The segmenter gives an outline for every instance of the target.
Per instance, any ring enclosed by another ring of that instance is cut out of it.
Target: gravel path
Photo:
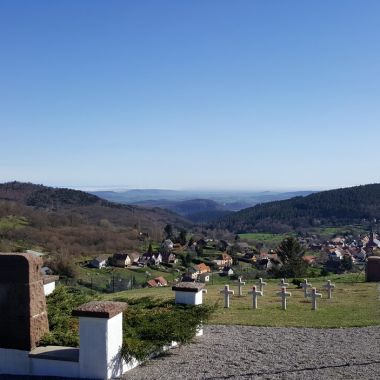
[[[204,331],[204,336],[196,339],[195,343],[170,350],[168,354],[149,361],[145,364],[127,373],[124,378],[130,380],[155,379],[290,379],[345,379],[376,380],[380,379],[380,327],[337,329],[268,328],[241,326],[205,326]]]

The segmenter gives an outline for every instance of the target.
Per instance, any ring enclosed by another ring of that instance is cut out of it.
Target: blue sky
[[[290,189],[329,188],[368,183],[380,182],[379,144],[380,140],[380,2],[376,0],[331,0],[327,1],[275,0],[111,1],[82,0],[48,1],[0,0],[0,133],[1,138],[0,181],[19,180],[59,186],[200,189]]]

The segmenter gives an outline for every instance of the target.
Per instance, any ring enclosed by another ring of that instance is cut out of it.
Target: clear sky
[[[225,189],[332,188],[380,181],[380,0],[246,0],[147,1],[143,0],[86,0],[38,1],[0,0],[0,181],[19,180],[58,186],[205,189]]]

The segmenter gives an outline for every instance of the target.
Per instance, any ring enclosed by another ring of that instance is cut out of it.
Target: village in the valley
[[[146,252],[128,251],[117,252],[112,255],[104,255],[95,257],[84,265],[89,268],[103,269],[108,268],[125,268],[132,270],[137,269],[140,273],[143,267],[150,278],[149,268],[164,270],[163,275],[148,279],[143,283],[137,284],[130,281],[128,287],[158,287],[167,286],[171,283],[180,281],[204,283],[226,281],[225,278],[236,279],[241,276],[251,280],[261,277],[273,277],[280,271],[282,263],[276,252],[276,248],[268,248],[262,243],[248,243],[237,235],[231,241],[211,239],[203,237],[196,240],[192,237],[183,244],[175,243],[169,238],[165,239],[157,244],[154,251],[150,242]],[[324,273],[342,273],[346,271],[357,273],[364,270],[365,263],[369,257],[380,252],[380,241],[376,233],[372,231],[355,236],[348,234],[344,236],[337,235],[325,241],[315,235],[308,237],[298,237],[297,240],[305,252],[302,259],[310,269]],[[95,277],[93,284],[97,281]]]
[[[180,234],[183,244],[178,243],[173,227],[167,225],[164,231],[171,231],[172,239],[167,236],[153,249],[152,241],[144,253],[123,251],[76,262],[83,271],[110,272],[109,284],[115,281],[115,270],[144,272],[147,276],[142,283],[126,281],[123,289],[111,285],[99,292],[95,280],[86,283],[79,278],[69,284],[75,293],[67,288],[67,279],[43,264],[47,254],[32,249],[24,253],[0,253],[0,288],[6,296],[0,300],[3,312],[0,331],[0,373],[24,376],[62,376],[66,378],[83,378],[112,379],[127,374],[127,379],[156,378],[170,372],[167,378],[181,378],[184,373],[179,364],[182,356],[195,355],[188,364],[185,377],[208,378],[208,374],[220,372],[220,362],[213,359],[223,341],[234,345],[238,342],[246,350],[257,350],[267,356],[279,348],[293,352],[294,341],[284,338],[281,344],[278,328],[299,327],[292,332],[300,340],[306,339],[310,341],[286,360],[292,364],[308,350],[315,354],[314,367],[302,370],[315,376],[320,372],[333,376],[340,371],[325,369],[326,353],[313,345],[320,339],[318,331],[326,331],[326,347],[337,344],[341,347],[354,331],[353,326],[367,326],[377,321],[378,305],[377,288],[370,285],[380,281],[380,241],[373,231],[356,236],[348,234],[321,241],[317,236],[301,237],[288,236],[275,248],[266,249],[265,244],[251,245],[237,234],[232,241],[190,237],[188,241],[182,230]],[[177,322],[193,325],[196,341],[191,337],[190,345],[162,362],[153,359],[158,354],[185,342],[175,326],[162,326],[152,317],[163,312],[158,302],[166,299],[162,307],[173,309],[184,306],[199,308],[197,317],[190,317],[190,308]],[[134,324],[146,319],[168,337],[161,338],[144,356],[129,342],[128,328],[135,337]],[[288,365],[280,364],[263,372],[262,366],[249,364],[249,372],[236,375],[233,366],[227,364],[243,360],[240,352],[231,353],[231,360],[222,363],[223,372],[237,378],[256,377],[276,378],[277,373],[293,374]],[[291,270],[302,268],[303,278],[279,278],[288,264],[284,257],[287,243],[302,252],[300,259]],[[72,320],[79,319],[79,331],[72,330],[64,340],[59,322],[50,323],[52,308],[55,319],[62,318],[61,313],[69,312],[63,319]],[[361,348],[376,339],[375,329],[363,327],[363,333],[357,343]],[[137,320],[127,327],[128,313],[136,314]],[[81,289],[87,289],[77,301],[69,295],[77,293]],[[148,307],[146,313],[140,306],[135,310],[140,298]],[[337,333],[336,327],[346,327],[344,337]],[[60,311],[63,302],[71,302],[69,309]],[[198,365],[209,363],[200,376]],[[138,366],[147,359],[147,354],[152,360],[146,366]],[[235,325],[256,326],[252,331]],[[341,367],[339,355],[332,366]],[[368,307],[368,311],[360,316],[359,308]],[[239,365],[239,371],[248,371],[244,363]],[[359,374],[354,366],[349,374]],[[274,326],[261,331],[259,326]],[[148,236],[141,234],[143,244]],[[70,342],[78,344],[71,347],[66,344]],[[17,298],[9,296],[17,293]]]

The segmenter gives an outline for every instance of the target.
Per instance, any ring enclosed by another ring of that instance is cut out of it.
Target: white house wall
[[[10,349],[0,348],[0,374],[19,375],[29,375],[30,368],[29,351]]]
[[[30,374],[36,376],[59,376],[72,377],[76,378],[80,377],[79,368],[79,362],[63,361],[58,360],[44,359],[30,358],[31,365]]]
[[[202,304],[202,293],[201,291],[197,292],[184,292],[176,290],[175,293],[175,303],[179,304],[183,304],[198,305]]]
[[[55,289],[55,282],[50,282],[52,283],[48,283],[43,285],[44,291],[45,296],[50,295]]]

